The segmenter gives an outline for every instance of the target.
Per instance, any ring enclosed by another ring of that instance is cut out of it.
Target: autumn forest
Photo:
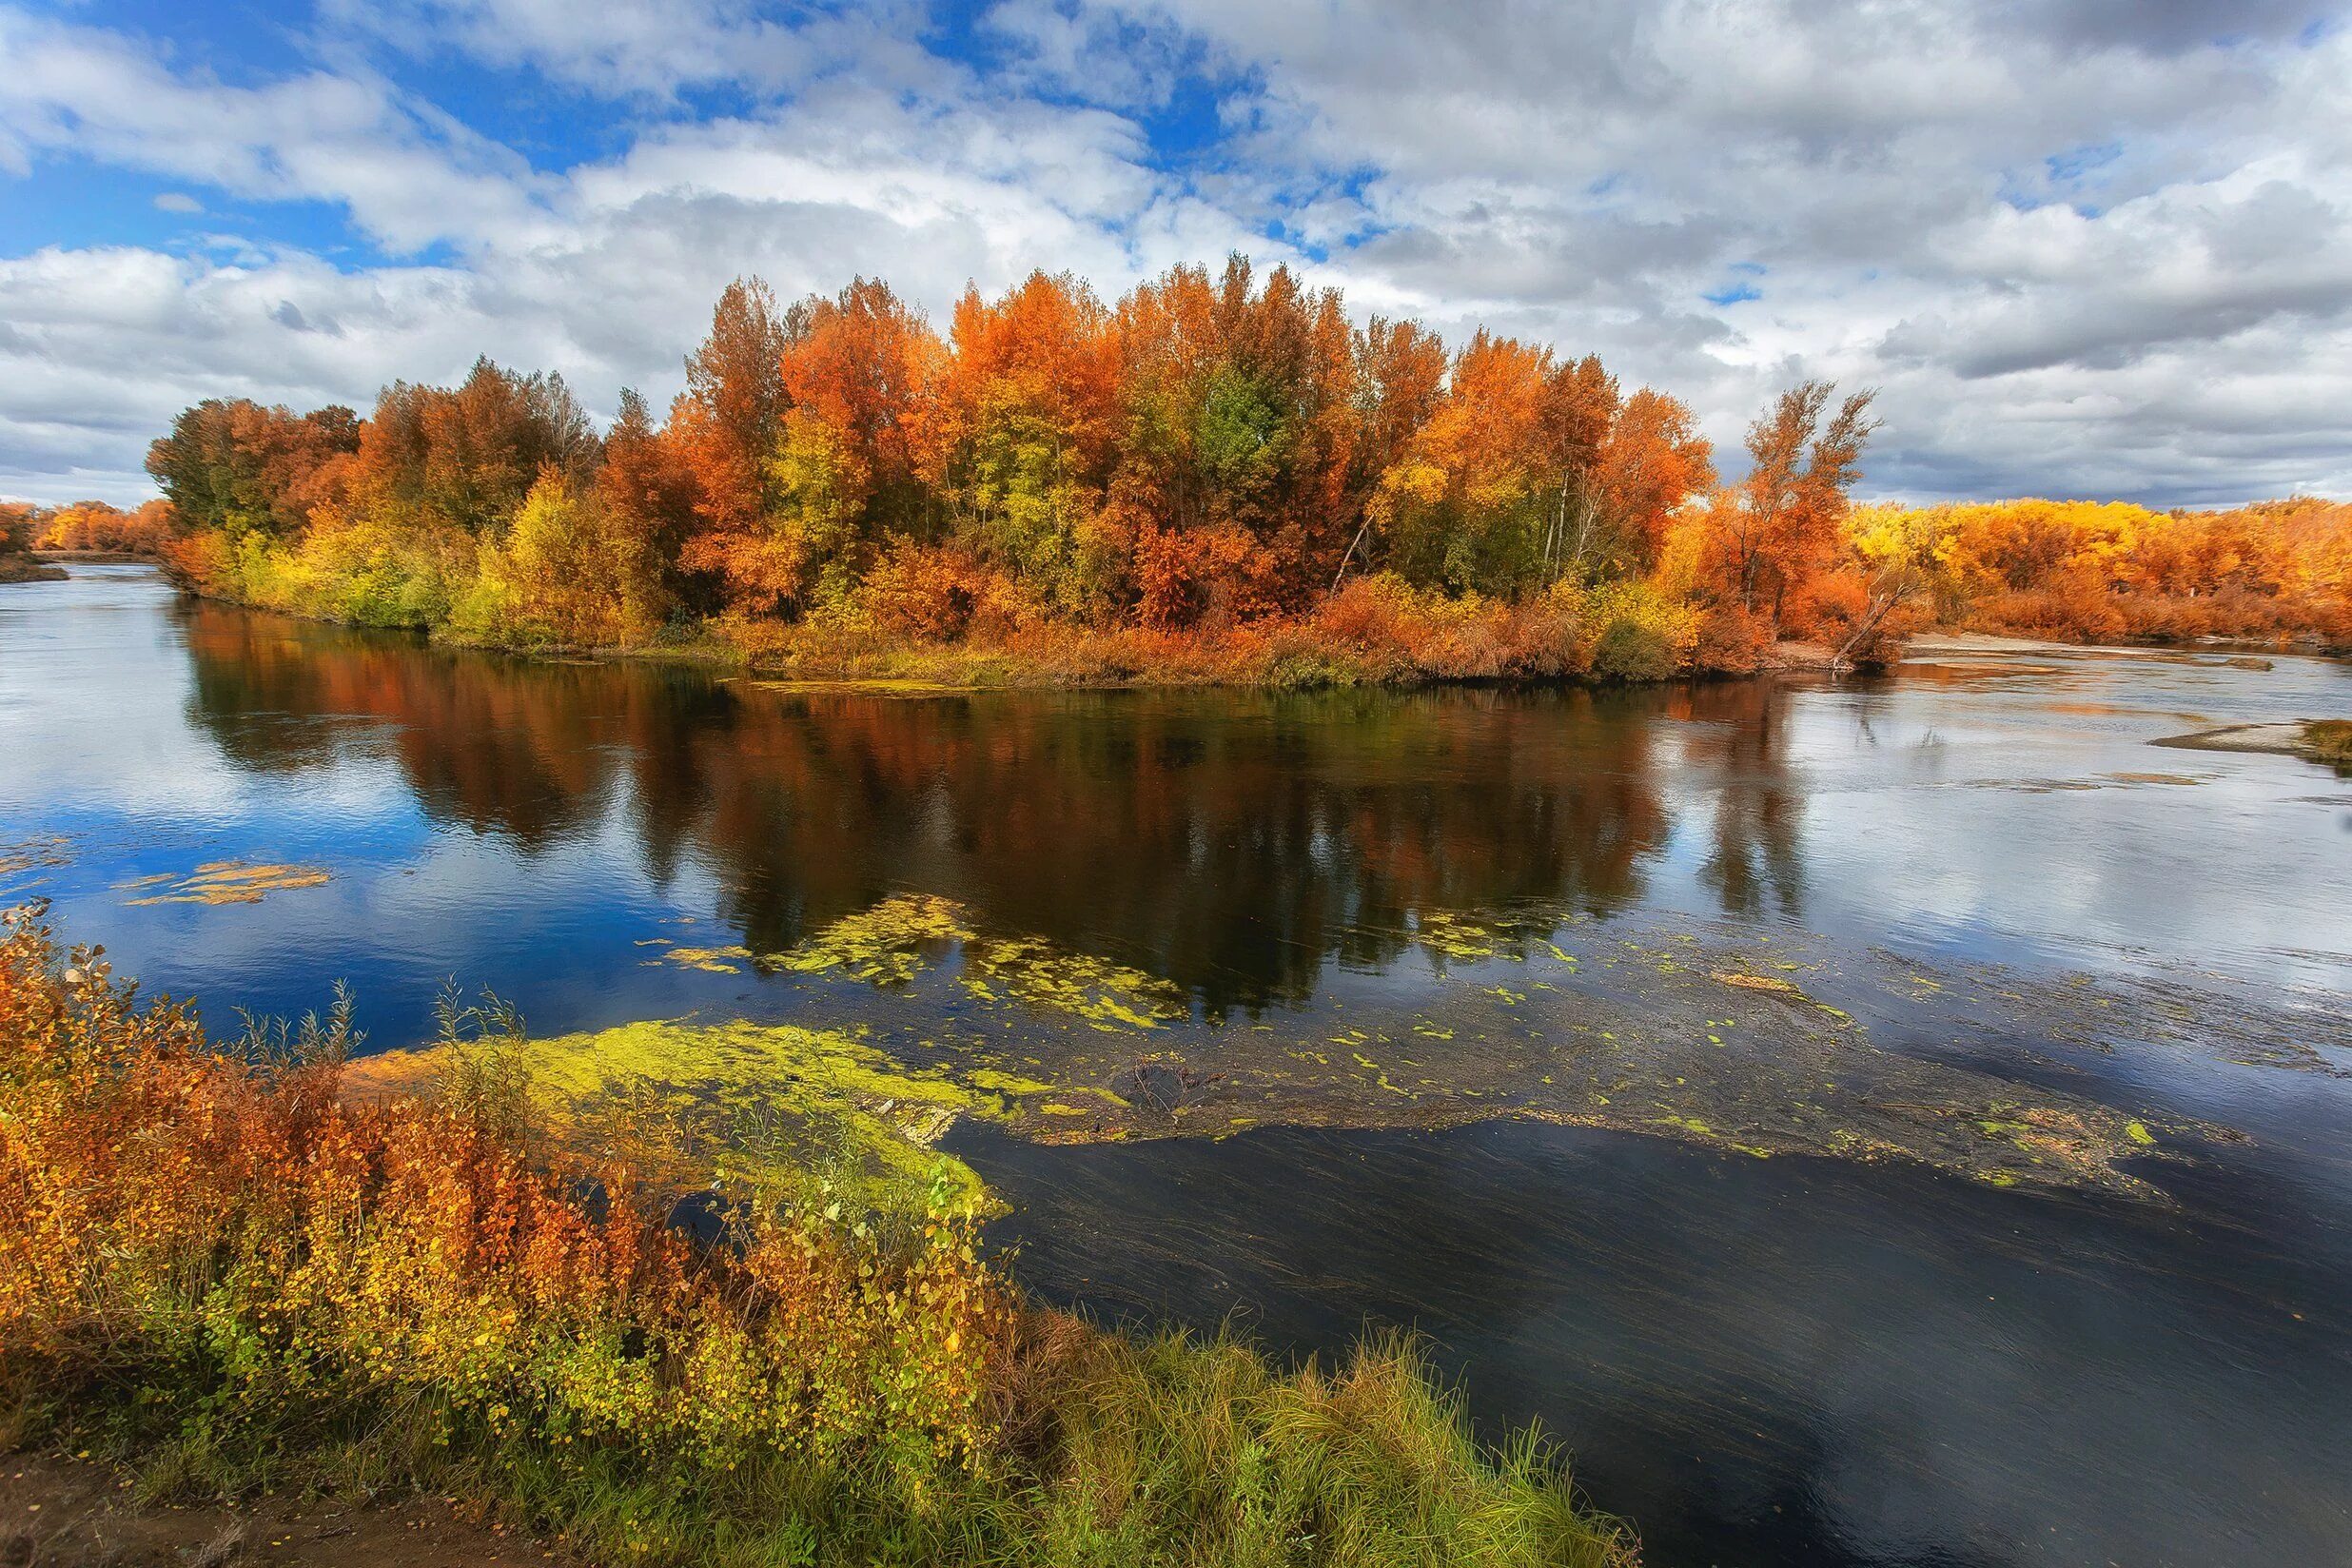
[[[1080,280],[1039,272],[993,301],[969,289],[943,334],[879,280],[784,305],[756,279],[728,286],[665,419],[628,390],[603,436],[561,378],[479,362],[456,387],[393,383],[369,416],[209,399],[182,412],[147,461],[167,500],[125,513],[94,502],[16,519],[36,548],[156,552],[198,592],[263,607],[519,649],[710,649],[802,675],[927,675],[965,680],[1226,680],[1298,685],[1453,677],[1651,678],[1799,660],[1872,665],[1926,623],[2075,639],[2225,637],[2340,646],[2352,639],[2352,508],[2301,500],[2206,513],[2034,500],[1913,509],[1852,501],[1876,423],[1870,393],[1806,382],[1778,394],[1747,429],[1742,479],[1725,485],[1692,410],[1665,390],[1626,387],[1597,360],[1480,331],[1453,347],[1415,322],[1351,318],[1339,293],[1232,258],[1220,272],[1180,265],[1107,304]]]

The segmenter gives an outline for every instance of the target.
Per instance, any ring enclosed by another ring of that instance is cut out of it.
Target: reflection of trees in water
[[[1768,681],[1707,684],[1689,693],[1687,715],[1701,722],[1689,742],[1689,755],[1714,772],[1712,843],[1699,875],[1719,896],[1726,913],[1749,916],[1774,913],[1794,917],[1802,914],[1804,878],[1799,848],[1805,803],[1802,788],[1786,756],[1791,707]]]
[[[1377,967],[1401,952],[1410,912],[1563,905],[1606,913],[1638,895],[1644,861],[1665,842],[1668,821],[1654,774],[1656,695],[1582,693],[1280,696],[1181,693],[980,696],[912,700],[763,690],[652,665],[565,666],[464,655],[206,606],[188,618],[197,718],[239,766],[282,772],[387,744],[432,818],[507,835],[527,853],[589,833],[622,812],[657,881],[692,854],[716,876],[723,913],[755,951],[786,948],[827,921],[910,888],[956,897],[989,929],[1036,932],[1169,976],[1216,1009],[1303,996],[1327,958]],[[393,721],[388,737],[317,722],[337,714]]]
[[[599,670],[498,658],[444,657],[405,640],[199,604],[186,618],[186,637],[194,671],[193,715],[235,763],[262,772],[293,771],[387,744],[428,816],[483,833],[502,833],[531,851],[571,834],[602,815],[611,767],[597,752],[598,702]],[[358,735],[331,720],[354,717],[396,721],[394,732]]]

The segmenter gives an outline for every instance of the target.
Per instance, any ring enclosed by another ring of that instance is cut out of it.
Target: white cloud
[[[1697,402],[1718,442],[1731,442],[1771,386],[1804,373],[1881,385],[1888,422],[1872,469],[1888,490],[2106,488],[2158,499],[2216,500],[2295,486],[2352,494],[2352,437],[2333,411],[2352,400],[2352,33],[2306,30],[2308,8],[2296,3],[1807,4],[1787,0],[1276,7],[1246,0],[1111,0],[1127,22],[1185,31],[1261,85],[1247,136],[1253,161],[1323,195],[1316,219],[1325,233],[1381,232],[1330,263],[1354,294],[1457,326],[1480,319],[1583,348]],[[2257,453],[2220,418],[2239,386],[2264,409],[2274,440]],[[1716,305],[1734,281],[1762,297]]]
[[[143,440],[186,401],[218,393],[365,404],[382,380],[452,377],[476,352],[561,369],[598,406],[625,381],[665,397],[723,282],[757,270],[789,293],[878,274],[938,313],[969,279],[998,287],[1037,265],[1077,270],[1107,292],[1175,260],[1298,259],[1267,226],[1328,254],[1308,267],[1365,310],[1414,313],[1454,332],[1476,321],[1600,353],[1622,374],[1684,395],[1726,445],[1773,387],[1802,374],[1882,386],[1887,426],[1871,465],[1873,489],[1912,494],[2036,490],[2208,501],[2297,488],[2352,492],[2352,32],[2305,29],[2299,4],[2194,0],[1808,6],[1790,1],[1267,5],[1262,0],[1007,0],[977,29],[1009,62],[976,68],[932,51],[929,18],[904,5],[774,22],[732,0],[585,7],[550,0],[327,0],[313,68],[255,82],[214,80],[128,35],[0,13],[0,170],[68,157],[162,174],[244,198],[329,201],[395,257],[438,242],[451,260],[345,270],[247,234],[190,255],[77,248],[68,233],[0,269],[0,490],[58,496],[88,483],[132,494]],[[615,154],[541,172],[400,83],[399,63],[456,56],[540,83],[618,135]],[[1156,156],[1146,127],[1205,79],[1221,92],[1208,148]],[[685,107],[715,87],[736,107],[715,120]]]
[[[45,22],[0,7],[0,162],[25,168],[34,155],[64,156],[193,180],[248,198],[322,200],[345,205],[358,225],[396,250],[411,250],[491,226],[526,227],[533,210],[533,176],[519,156],[402,97],[375,77],[317,70],[249,88],[174,73],[149,47],[104,29]]]
[[[322,0],[325,19],[424,59],[450,52],[499,68],[525,69],[599,94],[669,101],[685,88],[725,84],[780,92],[836,69],[853,67],[873,81],[912,88],[939,78],[943,64],[913,41],[925,19],[919,8],[892,0],[833,14],[816,10],[789,25],[761,17],[743,0]]]
[[[153,200],[155,209],[175,214],[191,215],[204,213],[205,209],[201,202],[185,192],[172,191],[158,194]]]

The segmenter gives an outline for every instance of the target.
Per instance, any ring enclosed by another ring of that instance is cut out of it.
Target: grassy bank
[[[2352,720],[2321,720],[2303,726],[2298,750],[2308,759],[2352,773]]]
[[[0,583],[61,579],[67,575],[61,570],[29,554],[34,537],[31,509],[0,501]]]
[[[941,1186],[889,1211],[854,1211],[814,1179],[737,1195],[716,1242],[662,1225],[625,1170],[573,1170],[534,1134],[526,1044],[509,1016],[451,1010],[443,1024],[454,1067],[434,1096],[358,1104],[340,1093],[340,1063],[353,1041],[342,1015],[213,1043],[184,1009],[142,1006],[92,952],[59,953],[34,909],[8,916],[0,968],[0,1440],[89,1451],[130,1467],[155,1500],[311,1486],[358,1495],[448,1494],[567,1541],[594,1560],[677,1563],[1632,1563],[1628,1538],[1578,1505],[1557,1458],[1531,1438],[1483,1449],[1409,1343],[1374,1340],[1335,1365],[1281,1366],[1232,1339],[1126,1338],[1031,1304],[978,1252],[974,1220]]]
[[[69,575],[64,569],[31,555],[20,552],[0,552],[0,583],[62,580]]]
[[[590,637],[564,635],[547,621],[443,615],[417,608],[409,581],[350,576],[260,553],[234,571],[183,550],[165,563],[181,589],[218,601],[346,625],[425,632],[439,644],[528,655],[674,659],[793,680],[900,682],[956,688],[1175,686],[1269,688],[1400,687],[1467,681],[1636,683],[1828,663],[1829,647],[1777,641],[1761,618],[1705,615],[1647,584],[1560,585],[1525,600],[1428,593],[1384,574],[1354,579],[1307,613],[1168,628],[1135,623],[1080,624],[1046,617],[1017,617],[936,637],[886,617],[829,614],[791,622],[769,617],[678,617],[636,637]],[[1892,657],[1894,639],[1881,638],[1868,650],[1872,661]]]

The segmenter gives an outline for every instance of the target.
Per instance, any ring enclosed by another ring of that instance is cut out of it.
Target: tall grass
[[[2299,750],[2309,759],[2332,765],[2341,771],[2352,774],[2352,720],[2320,720],[2305,724],[2301,735]]]
[[[1631,1564],[1630,1538],[1579,1505],[1558,1457],[1530,1436],[1486,1450],[1410,1341],[1375,1338],[1334,1366],[1282,1367],[1233,1338],[1127,1338],[1029,1304],[979,1254],[973,1220],[937,1187],[905,1218],[851,1212],[821,1190],[741,1195],[717,1244],[701,1246],[651,1219],[624,1170],[571,1170],[533,1143],[527,1042],[503,1009],[447,1010],[442,1030],[461,1066],[438,1097],[363,1106],[338,1093],[348,1009],[218,1045],[183,1007],[142,1005],[92,950],[60,954],[35,906],[7,912],[0,933],[0,1441],[70,1442],[131,1466],[155,1499],[298,1485],[365,1495],[430,1489],[569,1540],[597,1561],[737,1564]]]

